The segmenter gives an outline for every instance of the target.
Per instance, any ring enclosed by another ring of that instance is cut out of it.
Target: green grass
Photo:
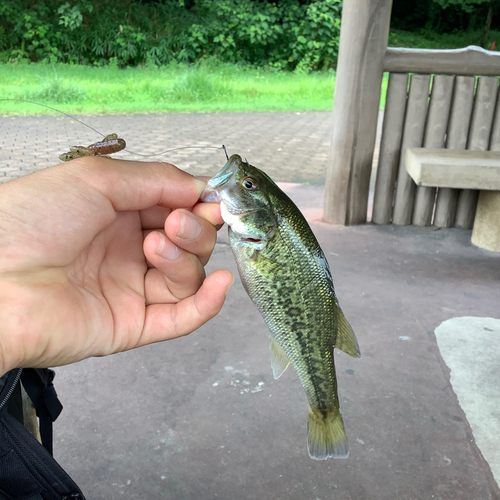
[[[87,66],[25,64],[21,65],[5,64],[0,66],[0,98],[22,99],[48,105],[69,113],[117,113],[178,112],[327,110],[332,109],[335,77],[333,72],[310,74],[311,75],[267,71],[224,64],[191,66],[175,65],[159,68],[130,68],[123,70],[107,67],[100,68]],[[31,104],[5,101],[0,101],[0,114],[46,114],[52,111]]]
[[[481,33],[476,31],[464,32],[460,32],[452,34],[440,34],[427,30],[422,30],[418,32],[410,32],[398,30],[391,30],[389,36],[389,41],[388,45],[394,47],[418,48],[435,49],[453,49],[462,48],[471,45],[479,45],[481,38]],[[494,39],[494,32],[490,32],[490,38]]]
[[[191,66],[174,64],[166,67],[120,69],[112,67],[99,67],[56,64],[0,64],[0,98],[23,99],[51,106],[67,113],[90,114],[120,113],[249,111],[299,111],[332,109],[335,80],[334,72],[304,74],[283,72],[212,62]],[[480,33],[462,33],[450,35],[437,35],[431,32],[412,33],[392,30],[389,37],[389,46],[450,49],[462,47],[476,43]],[[0,114],[32,115],[37,114],[51,114],[55,112],[32,104],[0,100]],[[382,91],[381,108],[385,106],[385,93],[388,75],[384,75]]]

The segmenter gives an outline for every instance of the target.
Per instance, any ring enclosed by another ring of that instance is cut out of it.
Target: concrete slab
[[[416,148],[408,148],[406,152],[406,170],[418,186],[451,188],[458,189],[472,189],[500,191],[500,153],[496,151],[484,151]]]
[[[499,363],[500,355],[500,319],[480,317],[456,317],[443,322],[435,331],[439,348],[444,360],[450,371],[450,380],[462,408],[466,414],[474,435],[477,444],[491,468],[497,483],[500,483],[500,451],[498,435],[500,437],[500,367]],[[500,303],[498,307],[500,313]]]
[[[339,352],[336,357],[342,408],[352,451],[348,460],[319,462],[309,460],[306,447],[306,400],[293,369],[274,382],[270,366],[267,329],[237,280],[221,314],[198,332],[189,337],[102,359],[92,359],[58,370],[57,389],[66,408],[56,424],[56,456],[92,499],[206,499],[347,500],[500,499],[500,492],[489,467],[475,443],[467,417],[457,399],[433,332],[443,321],[461,315],[498,316],[500,268],[498,259],[470,244],[470,231],[385,226],[336,227],[319,222],[322,189],[315,186],[287,185],[286,189],[307,215],[330,262],[339,299],[358,336],[363,358],[354,360]],[[223,267],[235,270],[224,228],[209,268]]]

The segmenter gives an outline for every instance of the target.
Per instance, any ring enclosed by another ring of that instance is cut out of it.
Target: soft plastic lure
[[[84,156],[100,156],[109,157],[106,155],[112,154],[125,149],[126,145],[125,140],[119,138],[117,134],[110,134],[105,136],[103,140],[92,144],[86,147],[82,146],[74,146],[70,148],[70,151],[59,156],[62,161],[67,161]]]

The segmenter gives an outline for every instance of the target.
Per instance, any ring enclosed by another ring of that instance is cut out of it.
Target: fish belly
[[[310,255],[300,253],[300,247],[294,256],[269,246],[259,253],[239,242],[234,242],[232,246],[241,279],[248,294],[262,315],[273,337],[281,347],[295,369],[309,401],[308,436],[309,453],[312,458],[323,459],[330,457],[345,458],[348,454],[347,440],[339,407],[333,352],[335,342],[336,322],[335,296],[331,279]]]

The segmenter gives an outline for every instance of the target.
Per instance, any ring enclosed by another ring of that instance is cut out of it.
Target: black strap
[[[78,487],[47,451],[15,418],[3,408],[0,411],[0,499],[17,500],[47,500],[84,499],[82,492]]]
[[[53,383],[55,372],[49,369],[24,369],[21,378],[22,384],[35,407],[37,416],[40,422],[40,434],[43,445],[52,456],[53,453],[53,430],[52,425],[62,411],[63,407],[58,398]]]
[[[0,410],[6,405],[10,403],[10,400],[13,393],[16,390],[18,382],[22,373],[22,368],[18,368],[10,371],[3,375],[0,379]],[[18,417],[22,424],[22,412]],[[20,402],[18,403],[15,404],[21,404]]]
[[[52,457],[52,423],[61,412],[62,406],[58,399],[52,383],[55,373],[47,369],[15,369],[0,378],[0,500],[85,500],[81,491],[71,478]],[[21,380],[36,409],[40,421],[43,446],[22,426],[21,396],[19,380]]]

